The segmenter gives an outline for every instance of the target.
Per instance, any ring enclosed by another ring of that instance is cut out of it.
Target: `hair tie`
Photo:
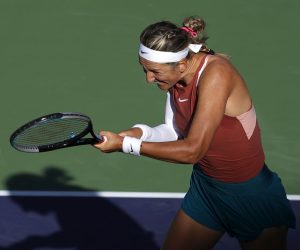
[[[179,29],[181,29],[187,32],[187,34],[188,32],[191,37],[196,37],[197,36],[197,32],[196,32],[192,29],[188,27],[184,26]]]

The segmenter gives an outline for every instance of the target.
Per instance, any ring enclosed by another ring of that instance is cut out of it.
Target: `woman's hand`
[[[100,135],[104,137],[105,139],[104,141],[93,145],[95,147],[103,152],[108,153],[120,151],[122,151],[122,149],[123,137],[119,135],[112,132],[106,131],[102,131],[101,130]]]

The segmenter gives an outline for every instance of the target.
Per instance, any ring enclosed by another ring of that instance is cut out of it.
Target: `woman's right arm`
[[[138,124],[134,125],[131,129],[120,132],[119,135],[124,137],[125,136],[129,136],[141,139],[142,141],[153,142],[177,141],[178,137],[176,130],[176,128],[174,122],[174,113],[169,92],[168,91],[165,109],[165,123],[159,125],[155,127],[151,127],[147,125],[143,124]]]

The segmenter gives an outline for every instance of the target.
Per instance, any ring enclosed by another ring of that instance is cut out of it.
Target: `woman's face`
[[[159,88],[166,91],[173,87],[181,78],[181,75],[178,64],[174,65],[168,64],[157,63],[149,61],[140,57],[139,61],[146,75],[146,81],[149,83],[156,83]]]

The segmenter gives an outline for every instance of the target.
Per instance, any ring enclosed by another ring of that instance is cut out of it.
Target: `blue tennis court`
[[[0,208],[2,215],[0,226],[1,233],[0,242],[1,249],[32,249],[91,250],[101,249],[110,250],[120,249],[125,250],[145,249],[156,250],[160,248],[169,225],[177,210],[180,206],[183,194],[179,193],[118,193],[76,192],[13,192],[8,196],[4,192],[0,198]],[[214,250],[239,249],[238,242],[225,234]],[[288,239],[288,250],[295,250],[299,249],[299,217],[298,219],[298,230],[291,230]],[[298,215],[300,212],[300,202],[299,197],[291,196],[292,206]]]

